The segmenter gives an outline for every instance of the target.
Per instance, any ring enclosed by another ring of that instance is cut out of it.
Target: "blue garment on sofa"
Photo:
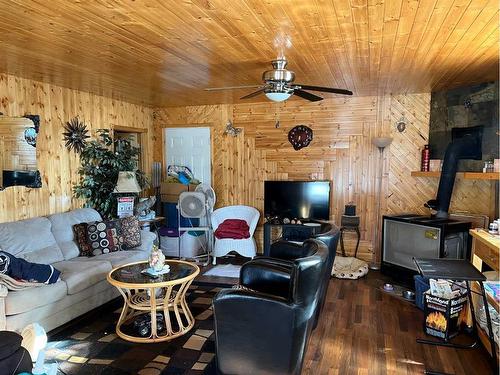
[[[0,251],[0,273],[5,274],[15,279],[28,281],[29,282],[36,282],[50,284],[57,282],[61,272],[53,267],[52,265],[48,265],[32,263],[20,258],[18,258],[4,251]]]

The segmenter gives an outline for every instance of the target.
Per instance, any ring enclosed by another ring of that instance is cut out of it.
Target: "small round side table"
[[[200,271],[199,266],[185,261],[170,260],[166,262],[170,267],[170,272],[156,278],[152,278],[140,272],[149,267],[148,262],[139,262],[127,264],[112,270],[107,277],[108,282],[115,286],[124,298],[124,305],[116,327],[116,334],[125,340],[140,343],[150,343],[171,340],[188,332],[194,325],[195,320],[185,300],[186,293],[191,283]],[[131,324],[137,317],[149,313],[151,321],[151,328],[149,337],[142,337],[123,332],[122,325]],[[163,314],[165,324],[165,328],[162,332],[158,332],[157,312]],[[174,319],[169,315],[172,310]]]

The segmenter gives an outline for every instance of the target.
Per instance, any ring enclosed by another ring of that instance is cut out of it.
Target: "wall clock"
[[[300,149],[308,146],[313,139],[313,133],[312,129],[307,126],[303,125],[298,125],[291,129],[288,134],[288,139],[291,144],[295,150],[300,150]]]

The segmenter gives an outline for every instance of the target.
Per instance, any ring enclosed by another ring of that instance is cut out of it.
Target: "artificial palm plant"
[[[148,186],[147,178],[142,170],[136,169],[140,152],[139,148],[132,145],[130,141],[125,139],[113,139],[107,129],[99,129],[97,132],[97,138],[86,143],[80,155],[81,166],[78,171],[80,178],[79,183],[74,186],[74,196],[85,200],[86,207],[90,207],[95,209],[100,213],[103,218],[110,218],[116,215],[118,194],[113,193],[117,180],[119,171],[135,171],[137,181],[142,189]]]

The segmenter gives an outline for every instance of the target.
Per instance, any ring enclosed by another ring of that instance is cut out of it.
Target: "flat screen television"
[[[329,220],[330,202],[330,181],[264,181],[264,211],[265,217],[293,218],[306,219]]]

